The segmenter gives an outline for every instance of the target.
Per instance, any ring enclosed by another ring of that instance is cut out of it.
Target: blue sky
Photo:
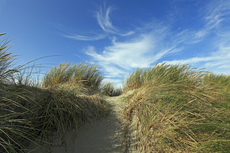
[[[158,63],[166,62],[169,64],[188,64],[198,69],[203,68],[208,71],[212,71],[216,73],[230,74],[230,1],[224,0],[152,0],[147,0],[143,1],[137,0],[70,0],[66,1],[62,0],[0,0],[0,33],[7,33],[6,37],[13,40],[9,51],[20,57],[17,64],[23,64],[34,59],[44,56],[55,55],[61,55],[61,56],[45,58],[37,62],[51,66],[58,65],[63,62],[69,62],[74,63],[87,62],[96,63],[106,76],[105,81],[110,81],[120,85],[123,78],[138,67],[145,68]]]

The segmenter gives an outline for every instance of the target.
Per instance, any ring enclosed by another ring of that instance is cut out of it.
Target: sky
[[[8,33],[4,36],[12,42],[9,51],[18,56],[17,64],[21,65],[40,57],[50,56],[52,57],[43,58],[35,62],[47,65],[44,70],[45,72],[55,65],[65,62],[77,63],[84,62],[92,63],[98,65],[98,69],[105,75],[105,81],[114,83],[121,87],[122,80],[137,68],[147,68],[156,64],[165,62],[168,64],[189,64],[193,68],[202,69],[216,73],[230,75],[230,1],[224,0],[148,0],[141,1],[137,0],[70,0],[66,1],[62,0],[0,0],[0,33]]]

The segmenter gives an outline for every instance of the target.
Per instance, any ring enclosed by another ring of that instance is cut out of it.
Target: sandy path
[[[58,139],[55,139],[54,142],[56,145],[51,148],[52,152],[57,153],[112,153],[119,153],[123,152],[121,150],[120,139],[119,135],[121,134],[120,130],[121,130],[119,123],[120,123],[118,118],[119,112],[124,105],[121,101],[121,98],[130,93],[127,93],[127,94],[115,97],[112,97],[104,96],[105,100],[109,103],[110,109],[111,107],[112,111],[111,115],[107,118],[100,121],[91,120],[90,123],[83,125],[80,129],[66,133],[66,147],[60,144],[62,142]],[[37,150],[32,152],[35,153],[47,153],[47,151],[40,149]],[[138,153],[136,152],[134,151],[134,153]]]

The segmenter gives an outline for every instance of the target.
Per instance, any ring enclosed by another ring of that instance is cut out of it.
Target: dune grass
[[[113,97],[111,96],[117,96],[121,95],[123,91],[122,92],[122,88],[118,88],[114,87],[113,83],[109,83],[111,82],[104,84],[101,89],[101,93],[105,95]]]
[[[61,63],[58,68],[56,65],[55,67],[51,68],[51,70],[46,73],[44,78],[43,80],[42,87],[46,88],[48,87],[52,87],[53,85],[57,85],[57,84],[70,82],[76,84],[80,84],[84,85],[84,87],[89,89],[98,90],[101,82],[102,81],[104,77],[102,75],[98,70],[96,65],[87,64],[87,63],[82,64],[82,63],[77,64],[65,63]]]
[[[95,90],[99,90],[104,94],[110,96],[117,96],[130,90],[134,90],[132,94],[122,99],[126,105],[122,113],[122,148],[124,152],[129,152],[131,146],[140,151],[147,152],[229,152],[230,146],[230,76],[216,74],[200,70],[190,69],[190,65],[169,65],[165,63],[156,65],[147,69],[138,69],[129,75],[124,82],[124,89],[115,88],[112,83],[107,83],[101,87],[101,83],[104,77],[98,70],[96,65],[92,65],[85,63],[74,64],[68,63],[63,63],[50,69],[44,76],[41,83],[34,81],[32,71],[36,66],[27,67],[21,66],[13,68],[12,64],[15,59],[7,50],[9,41],[5,39],[0,41],[0,152],[18,153],[19,152],[31,152],[26,148],[32,143],[41,148],[43,144],[47,144],[52,145],[52,140],[53,136],[61,137],[64,145],[65,143],[65,131],[73,128],[77,129],[91,118],[97,119],[101,119],[109,115],[110,111],[108,105],[105,100],[96,95],[90,94]],[[26,69],[32,69],[26,74]],[[3,35],[4,34],[0,34],[0,39]]]
[[[25,65],[12,68],[12,64],[15,58],[7,50],[8,40],[2,40],[0,44],[0,115],[0,152],[8,152],[12,153],[25,152],[31,152],[27,148],[32,142],[38,147],[42,147],[43,144],[47,144],[52,145],[52,141],[53,135],[61,138],[64,145],[65,139],[65,131],[73,128],[76,129],[86,122],[88,122],[90,118],[99,119],[108,116],[110,111],[106,102],[97,95],[86,94],[82,94],[83,91],[88,91],[97,90],[103,78],[101,74],[94,65],[86,64],[77,64],[63,63],[57,68],[56,66],[46,73],[41,84],[42,88],[38,88],[41,83],[34,81],[32,72],[35,67],[35,64],[31,67]]]
[[[8,45],[9,41],[5,39],[1,39],[0,48],[0,152],[18,152],[20,148],[24,148],[27,141],[29,141],[33,134],[30,134],[33,129],[30,125],[29,121],[23,118],[23,116],[27,116],[32,111],[25,106],[24,102],[30,98],[25,96],[25,91],[19,89],[15,87],[9,86],[6,84],[10,84],[10,77],[13,74],[18,72],[18,70],[12,68],[12,64],[14,60],[15,56],[12,56],[7,50]],[[5,34],[0,34],[1,37]]]
[[[123,112],[123,116],[122,120],[123,124],[123,134],[122,139],[124,152],[129,152],[129,145],[140,151],[147,152],[228,152],[230,149],[230,113],[229,90],[226,90],[230,83],[228,76],[220,75],[216,75],[199,70],[190,69],[190,66],[186,65],[167,65],[164,62],[163,64],[155,66],[146,70],[142,69],[138,69],[129,76],[125,81],[125,91],[135,89],[133,93],[124,99],[126,106]]]

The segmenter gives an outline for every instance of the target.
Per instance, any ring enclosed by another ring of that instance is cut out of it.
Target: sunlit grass
[[[0,45],[0,152],[19,152],[23,152],[26,143],[30,141],[34,136],[33,131],[34,129],[31,125],[30,121],[27,119],[33,111],[29,109],[31,105],[27,101],[31,99],[27,95],[28,91],[20,89],[15,86],[9,86],[9,84],[12,84],[11,77],[13,74],[18,72],[18,68],[12,68],[12,64],[15,58],[14,56],[7,52],[7,48],[10,41],[5,40],[1,40]],[[30,102],[33,103],[33,101]]]
[[[221,88],[222,90],[223,91],[227,91],[227,93],[230,89],[230,75],[226,76],[228,75],[221,74],[207,73],[204,78],[204,84],[207,84],[211,86],[217,86]]]
[[[103,85],[101,90],[102,94],[109,96],[117,96],[121,95],[123,91],[122,92],[122,88],[118,88],[114,87],[115,86],[111,83],[107,83]]]
[[[125,81],[125,90],[136,89],[133,94],[125,98],[124,102],[127,104],[123,112],[123,148],[125,152],[129,152],[129,145],[143,152],[226,152],[230,150],[230,107],[226,107],[229,103],[229,94],[220,92],[230,84],[226,76],[210,76],[207,72],[191,70],[189,65],[166,65],[163,63],[147,70],[139,69],[131,74]]]
[[[95,65],[85,64],[75,64],[63,63],[57,68],[55,67],[46,73],[41,85],[39,81],[34,80],[34,74],[40,72],[33,72],[36,67],[35,65],[29,66],[26,64],[15,68],[11,68],[11,65],[14,60],[14,56],[7,52],[7,43],[5,39],[0,46],[0,94],[0,152],[15,152],[15,153],[28,151],[27,147],[32,143],[33,143],[39,147],[44,144],[52,144],[53,133],[56,136],[61,137],[63,142],[65,141],[65,134],[66,130],[77,129],[91,118],[100,119],[108,116],[110,111],[107,102],[96,95],[90,95],[88,91],[98,90],[103,77]],[[37,88],[42,86],[44,88]]]
[[[77,64],[65,63],[61,63],[58,68],[56,65],[55,67],[51,68],[51,70],[46,73],[44,77],[42,87],[47,88],[47,87],[51,87],[58,84],[63,83],[70,82],[76,84],[82,84],[86,87],[90,89],[95,89],[93,90],[99,89],[100,84],[103,79],[103,77],[101,73],[98,70],[96,65],[87,64],[87,63],[82,64],[82,63]]]
[[[124,81],[124,89],[117,88],[111,83],[100,85],[104,77],[98,70],[97,66],[85,63],[74,64],[68,63],[63,63],[50,69],[44,76],[41,84],[34,79],[33,75],[40,72],[33,73],[37,66],[19,66],[13,69],[12,64],[16,58],[6,51],[9,41],[3,39],[0,43],[0,152],[25,152],[29,151],[27,148],[29,144],[33,143],[39,147],[43,144],[48,144],[52,145],[51,141],[54,135],[62,138],[65,143],[65,134],[66,130],[76,129],[80,128],[83,124],[91,119],[101,119],[108,116],[110,112],[107,102],[91,91],[97,91],[109,96],[117,96],[125,93],[130,90],[135,89],[131,95],[125,97],[122,101],[126,104],[121,116],[123,136],[121,144],[124,152],[129,152],[131,146],[140,151],[147,152],[226,152],[230,151],[230,76],[193,69],[188,65],[170,65],[165,63],[156,65],[147,69],[138,69],[129,75]]]

